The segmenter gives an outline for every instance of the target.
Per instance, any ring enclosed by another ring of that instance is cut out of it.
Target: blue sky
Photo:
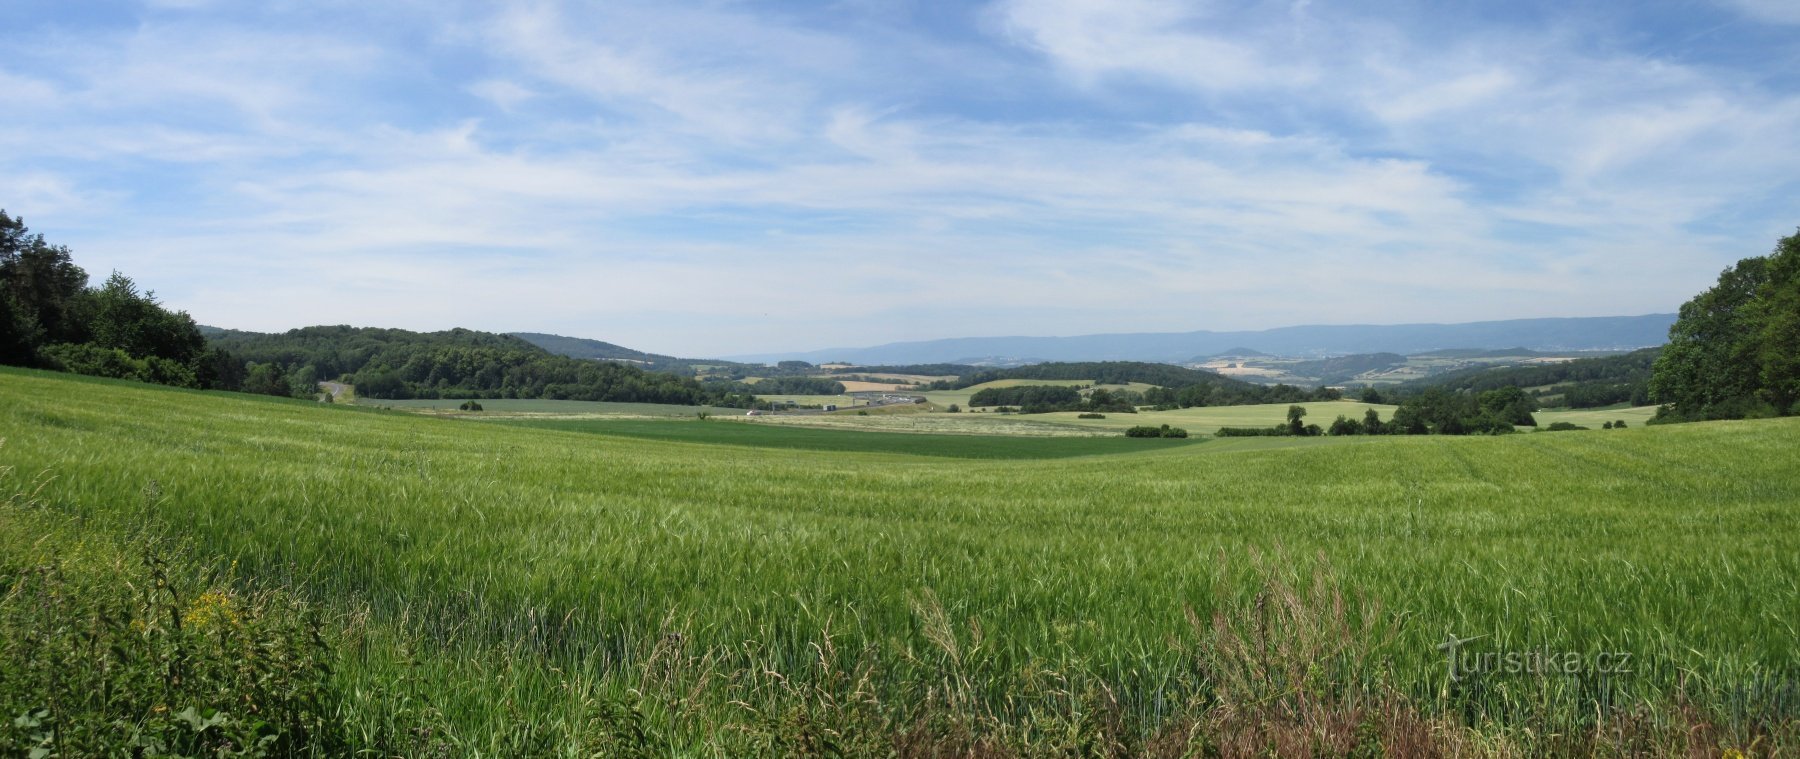
[[[1306,323],[1391,323],[1670,312],[1738,258],[1763,254],[1800,224],[1800,3],[1784,0],[1657,2],[1148,2],[1137,0],[742,2],[281,2],[7,0],[0,20],[0,206],[63,245],[96,277],[117,268],[206,324],[270,331],[317,323],[559,332],[681,355],[720,355],[955,336],[1261,328]]]

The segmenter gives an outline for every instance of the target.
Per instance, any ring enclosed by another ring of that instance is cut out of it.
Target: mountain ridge
[[[1425,323],[1386,325],[1302,325],[1250,331],[1216,331],[1111,333],[1058,337],[1028,336],[965,337],[779,353],[762,353],[725,356],[725,360],[764,363],[777,360],[846,361],[857,363],[926,363],[952,361],[971,356],[1030,356],[1045,361],[1139,361],[1188,362],[1195,357],[1248,348],[1267,354],[1296,357],[1324,357],[1364,353],[1395,353],[1407,355],[1447,349],[1494,349],[1518,347],[1545,351],[1630,350],[1663,344],[1677,314],[1662,313],[1631,316],[1593,317],[1556,317],[1456,323]]]

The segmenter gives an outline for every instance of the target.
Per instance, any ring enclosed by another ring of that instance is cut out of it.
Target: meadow
[[[678,417],[690,418],[701,412],[712,414],[742,414],[744,410],[698,406],[684,406],[663,404],[535,399],[483,399],[476,401],[483,406],[485,415],[525,415],[651,417],[655,418]],[[399,400],[362,398],[356,401],[356,405],[380,408],[388,408],[424,412],[455,413],[465,401],[461,399],[419,399]]]
[[[687,421],[682,432],[629,434],[572,424],[490,423],[0,369],[0,491],[33,494],[0,510],[9,579],[57,557],[33,548],[34,513],[70,520],[62,541],[97,540],[144,518],[169,526],[213,584],[244,598],[275,588],[313,606],[333,648],[328,712],[347,744],[390,755],[988,755],[1493,754],[1793,751],[1800,600],[1800,423],[1787,419],[1516,436],[1217,441],[1052,458],[952,458],[887,450],[841,451],[723,439],[740,427]],[[1452,680],[1440,645],[1449,635],[1477,653],[1562,652],[1591,665],[1580,672],[1482,672]],[[1627,672],[1591,666],[1613,653],[1630,654]],[[0,692],[8,709],[31,696]]]
[[[944,434],[899,434],[861,429],[833,429],[721,419],[684,421],[601,421],[545,419],[505,423],[522,426],[613,437],[794,450],[905,454],[916,456],[973,459],[1044,459],[1142,452],[1191,445],[1201,441],[1190,439],[1135,439],[1118,436],[1099,437]]]

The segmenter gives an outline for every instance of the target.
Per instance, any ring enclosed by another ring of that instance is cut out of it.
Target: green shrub
[[[1102,419],[1106,418],[1105,414],[1088,412],[1086,413],[1082,413],[1078,415],[1078,419]]]
[[[1127,429],[1124,434],[1128,437],[1145,438],[1188,438],[1188,432],[1182,428],[1177,428],[1164,424],[1159,427],[1151,426],[1135,426]]]
[[[305,603],[283,593],[245,591],[231,577],[200,571],[181,549],[145,529],[121,539],[44,506],[24,490],[0,502],[0,755],[33,757],[121,755],[264,756],[343,752],[335,727],[331,681],[333,656],[318,616]],[[13,491],[10,471],[0,470],[0,487]]]
[[[482,405],[478,401],[472,400],[467,400],[458,406],[459,410],[467,412],[479,412],[484,410]]]
[[[1589,428],[1568,422],[1555,422],[1546,427],[1542,428],[1538,431],[1562,431],[1585,430]]]

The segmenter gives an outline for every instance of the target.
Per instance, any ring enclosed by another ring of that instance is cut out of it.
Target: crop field
[[[618,416],[623,417],[677,417],[692,418],[696,413],[703,412],[718,414],[742,414],[743,410],[660,404],[531,399],[479,399],[484,415]],[[460,413],[456,410],[465,400],[459,399],[391,400],[362,398],[356,401],[356,405],[424,412]]]
[[[1175,439],[1134,439],[1122,437],[976,435],[962,434],[906,434],[850,429],[830,429],[740,421],[585,421],[533,420],[508,423],[532,427],[602,436],[796,450],[907,454],[915,456],[980,459],[1040,459],[1142,452],[1191,445],[1199,441]]]
[[[873,413],[861,415],[851,412],[803,415],[787,414],[769,415],[746,419],[756,424],[831,429],[865,430],[874,432],[955,435],[1001,435],[1035,437],[1091,437],[1120,435],[1117,430],[1044,421],[1041,415],[974,413]]]
[[[1563,409],[1541,410],[1532,414],[1542,428],[1557,422],[1568,422],[1593,429],[1600,429],[1604,423],[1623,420],[1627,422],[1627,428],[1642,426],[1655,416],[1657,407],[1653,406],[1625,407],[1602,409]]]
[[[1026,386],[1090,386],[1110,390],[1130,390],[1141,392],[1151,389],[1156,386],[1144,383],[1112,384],[1095,385],[1091,380],[1055,380],[1003,379],[978,384],[958,390],[940,391],[926,391],[914,394],[924,396],[932,403],[940,408],[946,408],[953,403],[967,409],[969,402],[969,398],[975,393],[988,388],[1000,388]]]
[[[315,606],[328,631],[332,717],[385,753],[519,755],[1030,755],[1262,753],[1392,746],[1425,735],[1470,754],[1592,753],[1598,740],[1656,753],[1670,745],[1771,754],[1792,750],[1800,663],[1800,419],[1724,422],[1545,435],[1222,441],[1135,447],[1105,440],[1000,441],[1012,456],[953,458],[969,439],[871,443],[878,435],[689,421],[488,423],[0,369],[0,493],[32,493],[0,502],[0,532],[53,517],[81,525],[85,542],[144,517],[169,525],[231,595],[285,588]],[[1552,672],[1477,666],[1454,678],[1440,645],[1453,636],[1464,654],[1550,653],[1580,665]],[[4,543],[0,572],[22,579],[54,554],[30,554],[30,536]],[[1245,719],[1296,742],[1239,746]],[[824,449],[797,435],[855,435],[863,450]],[[1051,445],[1099,444],[1103,454],[1034,459]],[[1308,420],[1328,423],[1337,404],[1311,404]],[[0,621],[27,610],[1,591]]]
[[[1135,414],[1106,414],[1104,419],[1080,419],[1077,411],[1027,415],[1026,418],[1107,429],[1122,429],[1134,426],[1167,424],[1187,429],[1194,435],[1212,435],[1219,427],[1270,427],[1284,423],[1289,405],[1299,405],[1307,410],[1304,422],[1327,427],[1339,414],[1360,421],[1368,409],[1376,409],[1384,420],[1392,417],[1394,406],[1347,401],[1232,406],[1201,407],[1163,411],[1141,411]]]

